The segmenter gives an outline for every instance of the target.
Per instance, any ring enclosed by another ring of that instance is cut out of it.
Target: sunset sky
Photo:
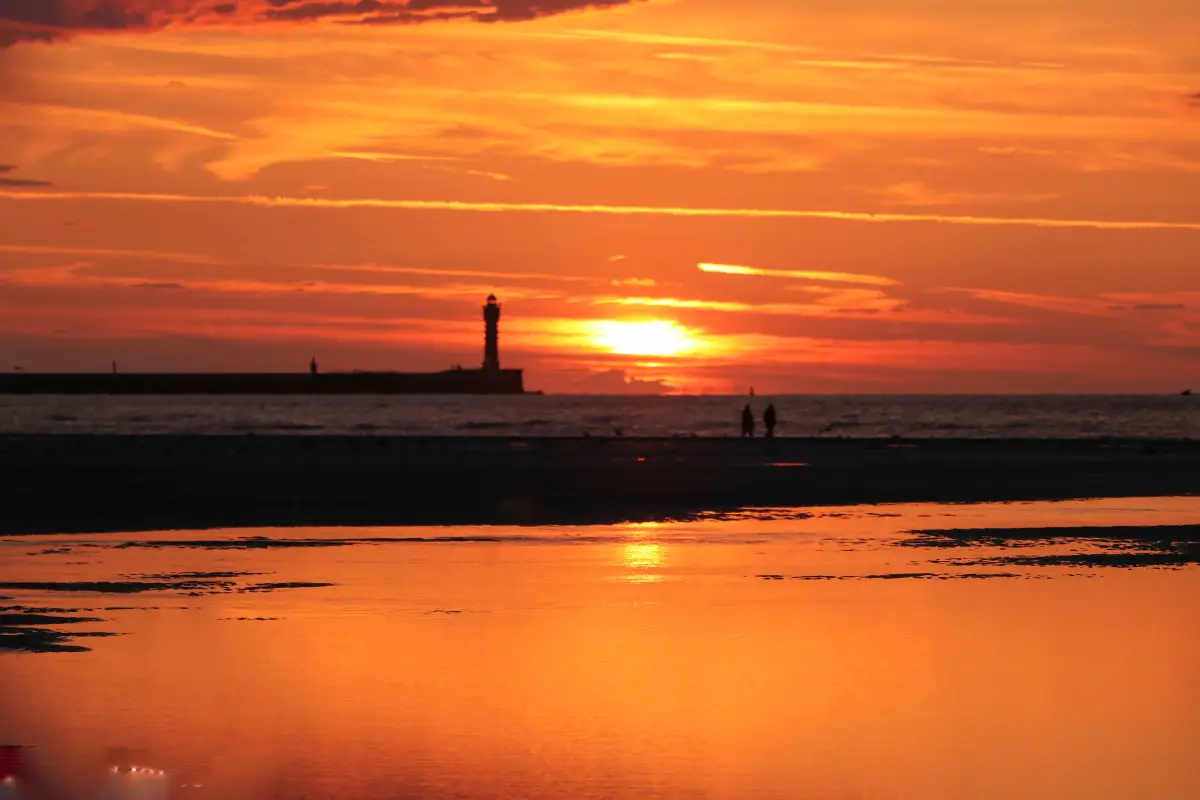
[[[502,302],[501,364],[526,369],[526,387],[554,392],[966,392],[1179,391],[1200,381],[1200,6],[1193,0],[541,0],[0,0],[0,370],[159,370],[304,370],[314,355],[325,369],[433,370],[482,362],[482,301],[493,291]]]

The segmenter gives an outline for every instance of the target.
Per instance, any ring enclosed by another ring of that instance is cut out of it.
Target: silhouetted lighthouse
[[[483,314],[485,322],[485,346],[483,370],[500,370],[498,351],[498,325],[501,313],[501,309],[494,294],[487,297],[487,303],[483,308]]]

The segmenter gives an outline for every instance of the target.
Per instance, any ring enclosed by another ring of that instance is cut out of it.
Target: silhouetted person
[[[318,375],[319,368],[315,357],[313,357],[310,363],[310,373],[313,375]]]
[[[775,407],[771,403],[764,412],[763,419],[766,433],[765,434],[767,438],[773,438],[775,429],[777,422],[777,417]]]
[[[748,403],[742,413],[742,434],[743,438],[752,438],[754,434],[755,423],[754,416]]]

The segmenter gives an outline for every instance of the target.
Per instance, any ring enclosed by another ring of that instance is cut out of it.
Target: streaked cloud
[[[222,3],[209,0],[8,0],[0,6],[0,46],[26,41],[48,41],[82,33],[145,32],[180,26],[205,26],[256,25],[324,21],[366,25],[413,24],[454,19],[493,22],[524,21],[575,10],[622,6],[632,0],[500,0],[488,2],[453,0],[363,0],[359,3],[352,0],[231,0]]]
[[[168,261],[195,264],[212,264],[225,263],[218,259],[189,253],[98,247],[51,245],[25,245],[0,243],[0,253],[10,253],[36,255],[67,255],[105,257],[117,257],[136,260],[161,261]]]
[[[499,285],[506,281],[534,281],[556,283],[585,283],[598,281],[584,276],[532,272],[461,269],[449,267],[400,266],[370,263],[340,264],[290,262],[275,265],[275,269],[360,274],[381,274],[423,276],[439,278],[474,278],[492,281]],[[101,259],[118,259],[123,261],[150,262],[159,266],[169,263],[202,266],[221,266],[247,270],[254,269],[256,265],[241,263],[202,254],[98,247],[50,245],[25,245],[0,243],[0,253],[35,255],[83,256]],[[5,275],[0,270],[0,280]]]
[[[760,315],[816,319],[850,319],[909,323],[914,324],[962,326],[969,325],[1015,325],[1018,321],[963,312],[911,307],[904,301],[877,294],[870,296],[834,294],[809,303],[752,302],[679,297],[619,296],[599,296],[587,298],[571,298],[571,302],[586,302],[595,306],[616,306],[651,309],[711,312],[745,316]]]
[[[924,207],[1037,202],[1054,199],[1059,196],[1053,193],[1035,194],[995,193],[958,190],[940,190],[932,188],[919,181],[912,181],[889,185],[872,191],[872,194],[885,200],[907,206]]]
[[[530,289],[526,287],[447,283],[431,285],[413,285],[382,283],[358,283],[305,280],[285,280],[189,278],[170,281],[170,288],[181,290],[254,295],[334,294],[415,296],[430,299],[458,298],[473,301],[492,292],[502,292],[506,297],[516,299],[551,299],[559,297],[558,293]],[[0,272],[0,284],[29,287],[60,288],[109,287],[120,288],[163,288],[167,282],[148,280],[144,278],[96,274],[88,261],[57,266],[22,268]]]
[[[1111,316],[1114,310],[1111,302],[1092,298],[1059,296],[1022,292],[1004,291],[987,289],[950,287],[941,290],[950,293],[959,293],[977,300],[1020,306],[1048,311],[1097,316]]]
[[[1200,291],[1175,291],[1173,292],[1110,292],[1103,295],[1106,300],[1125,306],[1132,310],[1155,311],[1168,311],[1194,309],[1200,309]]]
[[[825,281],[883,286],[897,286],[899,282],[889,278],[879,276],[834,272],[819,271],[766,269],[739,265],[701,263],[696,266],[701,272],[732,275],[768,277]]]
[[[178,119],[121,111],[56,104],[8,101],[0,103],[0,115],[7,121],[18,120],[24,125],[34,125],[52,129],[105,131],[112,132],[143,130],[153,130],[189,134],[218,140],[231,141],[238,139],[236,135]]]
[[[1189,308],[1185,305],[1180,303],[1171,304],[1149,303],[1140,303],[1129,307],[1134,311],[1181,311]]]
[[[510,212],[692,217],[815,219],[881,223],[934,223],[977,226],[1011,226],[1074,229],[1112,230],[1173,230],[1200,231],[1200,222],[1180,222],[1161,220],[1117,220],[922,214],[770,208],[703,208],[699,207],[436,200],[409,200],[374,198],[317,198],[286,196],[226,195],[189,195],[162,193],[107,192],[49,192],[27,193],[0,191],[0,199],[29,201],[78,200],[202,204],[227,204],[268,207],[317,208],[375,208],[405,210],[475,212]]]
[[[0,187],[29,188],[34,188],[47,187],[53,185],[49,182],[40,180],[23,178],[15,178],[5,177],[9,174],[16,171],[16,167],[10,165],[0,164]]]

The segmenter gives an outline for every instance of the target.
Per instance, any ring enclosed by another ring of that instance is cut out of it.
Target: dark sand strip
[[[925,539],[906,540],[903,545],[924,546],[975,546],[981,543],[1036,542],[1070,539],[1096,539],[1110,541],[1149,542],[1157,543],[1170,542],[1200,542],[1200,524],[1192,525],[1120,526],[1105,527],[1097,526],[1002,528],[926,529],[909,531]]]
[[[0,652],[84,652],[91,648],[71,643],[74,639],[82,637],[113,636],[117,634],[106,632],[61,631],[39,626],[48,625],[68,625],[103,622],[102,618],[39,613],[50,609],[23,609],[16,607],[13,613],[0,613]]]
[[[584,524],[687,517],[698,512],[752,506],[810,506],[894,502],[968,502],[1194,494],[1200,492],[1200,442],[1128,440],[760,439],[677,438],[673,439],[319,436],[201,436],[15,435],[0,438],[0,534],[119,531],[259,526],[356,525]]]

